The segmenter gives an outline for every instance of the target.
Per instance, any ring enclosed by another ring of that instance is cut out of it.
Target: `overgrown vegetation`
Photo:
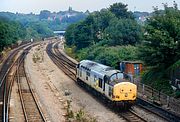
[[[32,59],[34,63],[42,63],[44,59],[44,56],[43,47],[39,46],[35,49],[35,53],[34,51]]]
[[[151,18],[147,20],[147,23],[145,27],[146,33],[144,36],[145,41],[143,42],[141,47],[139,48],[140,50],[140,55],[139,57],[144,61],[146,65],[150,67],[150,70],[143,74],[143,81],[155,87],[159,90],[161,90],[168,93],[171,92],[168,79],[169,79],[169,73],[173,68],[175,69],[179,67],[180,67],[180,65],[176,62],[179,62],[180,58],[180,20],[180,12],[177,7],[177,3],[174,3],[174,7],[168,7],[165,3],[164,7],[164,11],[160,11],[156,8],[154,12],[154,16]],[[168,89],[166,88],[169,87]]]
[[[77,52],[77,58],[80,60],[87,59],[92,60],[103,63],[104,64],[118,68],[118,61],[131,60],[138,60],[137,54],[138,52],[138,48],[134,46],[129,45],[125,46],[115,46],[117,47],[111,46],[105,46],[93,45],[95,46],[90,46],[92,47],[82,49]]]
[[[144,25],[139,25],[130,11],[127,10],[127,5],[120,3],[116,3],[112,5],[107,9],[103,9],[99,12],[94,12],[89,15],[85,20],[70,26],[68,28],[65,35],[66,41],[66,46],[72,47],[70,52],[74,52],[76,55],[75,57],[80,60],[84,59],[88,59],[92,60],[108,65],[112,66],[117,68],[117,62],[124,60],[140,60],[144,62],[147,70],[143,73],[142,80],[143,82],[152,86],[157,89],[166,93],[171,94],[172,90],[170,86],[168,81],[170,77],[168,73],[173,69],[180,67],[179,63],[180,57],[180,11],[177,7],[177,5],[174,1],[174,7],[169,7],[164,3],[164,10],[158,10],[156,7],[151,17],[148,18]]]
[[[4,18],[0,18],[0,53],[3,49],[3,48],[13,43],[14,43],[20,39],[24,39],[26,35],[25,30],[25,29],[20,23],[12,21],[7,20],[9,19]]]
[[[112,66],[117,67],[117,63],[118,61],[127,60],[137,60],[137,48],[134,46],[140,43],[142,35],[142,29],[140,25],[136,22],[132,14],[132,13],[127,10],[127,5],[125,5],[121,3],[117,3],[109,7],[108,9],[103,9],[99,12],[94,12],[88,16],[85,20],[75,24],[70,25],[67,29],[66,34],[65,32],[66,43],[68,46],[73,47],[73,51],[77,53],[77,57],[79,60],[86,59],[94,60],[101,63]]]
[[[67,108],[66,109],[67,113],[66,117],[67,121],[72,122],[76,121],[79,122],[96,122],[98,121],[94,118],[90,117],[86,115],[83,109],[78,110],[80,111],[74,112],[73,111],[71,108],[71,101],[69,100],[67,100]]]

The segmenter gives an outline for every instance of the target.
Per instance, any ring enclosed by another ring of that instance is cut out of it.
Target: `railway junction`
[[[78,62],[65,54],[64,49],[63,41],[57,38],[51,38],[42,42],[34,43],[28,43],[20,46],[11,51],[1,66],[0,75],[0,121],[5,122],[19,122],[23,121],[44,122],[50,121],[55,122],[75,121],[100,122],[123,122],[127,121],[132,122],[151,122],[149,121],[163,122],[172,121],[177,122],[180,120],[179,103],[174,99],[168,97],[159,92],[157,95],[162,105],[160,106],[147,99],[147,96],[156,95],[155,91],[142,84],[137,84],[138,88],[138,98],[136,104],[127,110],[120,110],[113,107],[92,93],[83,85],[76,83],[76,66]]]

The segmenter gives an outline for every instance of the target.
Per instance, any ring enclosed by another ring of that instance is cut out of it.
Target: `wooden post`
[[[144,96],[144,83],[143,85],[143,92],[142,90]]]
[[[169,107],[169,102],[170,98],[171,97],[167,96],[167,107]]]

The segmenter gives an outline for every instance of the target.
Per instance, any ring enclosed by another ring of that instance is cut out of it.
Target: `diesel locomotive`
[[[93,90],[99,94],[100,94],[106,98],[109,101],[119,105],[120,104],[126,104],[133,105],[137,97],[137,86],[134,84],[130,82],[125,80],[122,72],[111,67],[101,64],[88,60],[84,60],[77,64],[76,70],[76,74],[77,82],[80,82],[88,86]]]

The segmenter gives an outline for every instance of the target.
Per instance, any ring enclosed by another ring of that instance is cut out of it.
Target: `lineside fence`
[[[136,82],[136,84],[138,88],[138,96],[141,98],[143,98],[151,102],[153,102],[157,104],[166,108],[166,109],[170,109],[174,111],[175,112],[180,114],[180,100],[178,100],[163,93],[157,90],[152,88],[152,87],[146,85],[138,82]]]

